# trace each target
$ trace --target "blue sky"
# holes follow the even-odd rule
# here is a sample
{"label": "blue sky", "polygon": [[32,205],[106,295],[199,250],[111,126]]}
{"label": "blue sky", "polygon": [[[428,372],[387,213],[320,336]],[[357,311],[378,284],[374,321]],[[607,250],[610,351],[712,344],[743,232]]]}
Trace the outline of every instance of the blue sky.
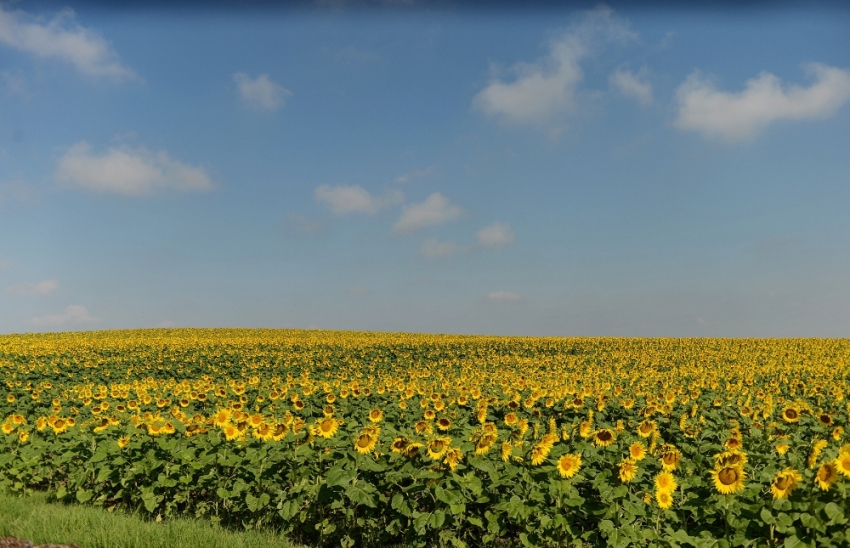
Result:
{"label": "blue sky", "polygon": [[850,10],[825,7],[722,9],[714,5],[685,9],[656,4],[484,9],[446,3],[422,7],[414,2],[360,9],[336,2],[289,8],[168,9],[141,5],[123,11],[95,4],[0,3],[0,333],[170,326],[246,326],[533,335],[840,337],[850,332]]}

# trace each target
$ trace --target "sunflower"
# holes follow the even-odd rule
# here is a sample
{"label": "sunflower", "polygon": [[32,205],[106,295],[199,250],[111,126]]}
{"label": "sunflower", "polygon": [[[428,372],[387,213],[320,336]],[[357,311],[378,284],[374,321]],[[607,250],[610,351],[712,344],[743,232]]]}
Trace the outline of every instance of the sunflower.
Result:
{"label": "sunflower", "polygon": [[812,451],[809,456],[807,460],[807,464],[809,469],[813,469],[816,465],[820,454],[823,450],[828,444],[827,440],[819,439],[815,439],[813,444]]}
{"label": "sunflower", "polygon": [[231,424],[227,424],[224,428],[224,432],[226,440],[230,441],[238,438],[242,434],[237,427]]}
{"label": "sunflower", "polygon": [[422,443],[411,442],[413,443],[408,444],[406,448],[404,453],[407,457],[412,458],[416,456],[419,452],[420,448],[422,447]]}
{"label": "sunflower", "polygon": [[427,420],[433,420],[437,414],[433,411],[435,410],[427,409],[424,414],[424,418]]}
{"label": "sunflower", "polygon": [[739,466],[725,465],[724,466],[716,468],[710,472],[716,489],[722,494],[732,494],[737,492],[743,490],[746,477],[746,473]]}
{"label": "sunflower", "polygon": [[833,462],[835,465],[838,472],[847,477],[850,477],[850,452],[840,452],[837,458]]}
{"label": "sunflower", "polygon": [[801,474],[792,468],[787,468],[776,475],[773,480],[771,485],[771,489],[774,499],[781,499],[788,498],[791,492],[795,489],[797,485],[802,479]]}
{"label": "sunflower", "polygon": [[410,442],[406,437],[398,437],[394,439],[391,445],[391,451],[395,453],[404,453],[408,446]]}
{"label": "sunflower", "polygon": [[66,431],[69,426],[67,421],[61,418],[57,418],[51,426],[55,434],[60,434]]}
{"label": "sunflower", "polygon": [[639,426],[637,432],[640,437],[646,438],[650,436],[656,429],[656,425],[654,421],[644,420]]}
{"label": "sunflower", "polygon": [[316,430],[317,435],[323,438],[328,439],[334,436],[338,429],[338,425],[337,420],[327,415],[325,418],[318,422]]}
{"label": "sunflower", "polygon": [[368,454],[375,448],[377,441],[377,436],[373,436],[372,433],[364,429],[358,436],[355,441],[354,446],[356,451],[362,454]]}
{"label": "sunflower", "polygon": [[638,441],[630,445],[629,450],[630,457],[633,461],[637,462],[644,459],[646,455],[646,448],[642,442]]}
{"label": "sunflower", "polygon": [[263,422],[262,424],[253,430],[252,435],[253,437],[262,441],[268,441],[273,439],[274,433],[271,427],[267,423]]}
{"label": "sunflower", "polygon": [[229,409],[219,409],[213,416],[213,423],[215,426],[222,427],[229,423],[232,413]]}
{"label": "sunflower", "polygon": [[459,463],[463,456],[463,454],[459,448],[449,448],[445,453],[445,457],[443,462],[448,465],[451,471],[455,471]]}
{"label": "sunflower", "polygon": [[510,458],[512,454],[513,448],[510,442],[504,441],[501,447],[501,457],[502,461],[507,462]]}
{"label": "sunflower", "polygon": [[579,430],[579,434],[583,439],[587,439],[593,434],[592,429],[592,422],[589,420],[585,420],[580,423]]}
{"label": "sunflower", "polygon": [[799,421],[800,417],[800,413],[798,409],[794,406],[786,406],[781,413],[783,420],[789,423],[794,423]]}
{"label": "sunflower", "polygon": [[476,445],[476,455],[482,455],[487,453],[490,449],[497,439],[497,435],[491,432],[487,432],[479,439]]}
{"label": "sunflower", "polygon": [[742,468],[747,463],[748,459],[745,453],[738,451],[727,451],[722,453],[715,455],[716,465],[718,469],[726,467],[735,467]]}
{"label": "sunflower", "polygon": [[594,434],[594,444],[600,447],[607,447],[614,443],[616,439],[616,435],[612,430],[608,429],[599,429]]}
{"label": "sunflower", "polygon": [[117,444],[121,450],[122,449],[124,448],[128,445],[130,441],[130,437],[128,436],[118,437]]}
{"label": "sunflower", "polygon": [[839,441],[843,435],[844,433],[844,429],[842,426],[838,426],[833,429],[831,436],[835,441]]}
{"label": "sunflower", "polygon": [[669,509],[672,505],[673,500],[671,492],[661,491],[656,491],[656,500],[658,504],[660,509]]}
{"label": "sunflower", "polygon": [[4,434],[9,435],[15,430],[15,426],[10,422],[4,422],[2,426],[0,428]]}
{"label": "sunflower", "polygon": [[657,475],[654,481],[657,491],[671,493],[675,491],[677,487],[677,483],[675,478],[671,472],[667,471],[663,471]]}
{"label": "sunflower", "polygon": [[26,443],[28,440],[30,435],[28,431],[26,430],[20,430],[18,436],[19,442],[22,443]]}
{"label": "sunflower", "polygon": [[832,417],[827,413],[820,413],[817,418],[818,422],[821,426],[828,427],[833,423]]}
{"label": "sunflower", "polygon": [[433,460],[438,460],[443,457],[444,454],[448,449],[451,442],[451,439],[447,437],[438,437],[429,441],[427,445],[427,452],[429,457]]}
{"label": "sunflower", "polygon": [[622,482],[626,483],[631,482],[635,478],[637,473],[639,469],[636,462],[630,458],[622,461],[619,465],[619,478]]}
{"label": "sunflower", "polygon": [[256,413],[250,417],[249,421],[249,425],[253,428],[257,428],[264,423],[264,418],[262,414]]}
{"label": "sunflower", "polygon": [[557,463],[557,470],[561,477],[566,478],[571,478],[578,472],[581,466],[581,454],[579,453],[572,454],[568,453],[561,456]]}
{"label": "sunflower", "polygon": [[775,445],[775,448],[780,455],[784,455],[789,449],[790,445],[786,442],[782,442]]}
{"label": "sunflower", "polygon": [[518,423],[518,418],[516,414],[511,412],[506,415],[504,421],[505,419],[505,424],[508,426],[512,426]]}
{"label": "sunflower", "polygon": [[382,410],[378,409],[372,409],[369,414],[369,420],[374,423],[379,423],[383,418],[383,414]]}
{"label": "sunflower", "polygon": [[428,428],[428,423],[424,420],[420,420],[415,424],[414,429],[415,429],[417,433],[421,433]]}
{"label": "sunflower", "polygon": [[42,431],[48,426],[47,419],[42,416],[37,419],[36,424],[36,428],[38,431]]}
{"label": "sunflower", "polygon": [[838,480],[839,476],[838,468],[834,462],[829,462],[821,464],[815,477],[815,480],[820,489],[827,492],[833,484]]}
{"label": "sunflower", "polygon": [[442,431],[446,431],[450,428],[452,423],[451,422],[448,418],[442,417],[436,421],[437,428]]}
{"label": "sunflower", "polygon": [[724,444],[724,447],[728,450],[733,451],[742,449],[742,440],[738,437],[734,436],[729,438],[728,438]]}
{"label": "sunflower", "polygon": [[680,460],[681,454],[679,450],[675,448],[670,448],[663,453],[661,457],[661,462],[663,469],[667,471],[671,471],[676,470],[679,464]]}
{"label": "sunflower", "polygon": [[537,466],[543,463],[546,459],[551,450],[551,448],[543,444],[537,444],[532,448],[531,455],[531,465]]}

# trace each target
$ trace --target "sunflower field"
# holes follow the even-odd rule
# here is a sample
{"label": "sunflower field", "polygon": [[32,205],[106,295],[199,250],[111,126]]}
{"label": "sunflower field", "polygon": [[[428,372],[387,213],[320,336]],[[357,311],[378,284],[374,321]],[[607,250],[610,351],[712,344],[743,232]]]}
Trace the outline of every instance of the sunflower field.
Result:
{"label": "sunflower field", "polygon": [[196,516],[238,528],[272,528],[309,545],[504,546],[849,546],[850,444],[845,431],[850,411],[850,341],[814,339],[652,339],[481,337],[282,330],[170,329],[1,336],[0,346],[0,489],[15,492],[46,490],[62,501],[141,511],[158,520],[180,515]]}

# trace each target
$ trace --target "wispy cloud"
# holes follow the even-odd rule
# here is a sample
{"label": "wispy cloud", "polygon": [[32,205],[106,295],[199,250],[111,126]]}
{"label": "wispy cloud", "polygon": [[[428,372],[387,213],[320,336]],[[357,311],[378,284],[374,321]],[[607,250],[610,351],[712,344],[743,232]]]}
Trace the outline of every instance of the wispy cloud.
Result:
{"label": "wispy cloud", "polygon": [[763,71],[758,77],[748,80],[743,91],[734,93],[717,90],[714,83],[698,72],[691,74],[676,90],[678,114],[674,124],[678,129],[699,131],[705,135],[719,137],[729,141],[748,141],[753,139],[760,130],[776,120],[797,120],[827,118],[833,115],[850,97],[850,71],[817,63],[811,63],[805,66],[806,72],[814,76],[815,81],[808,89],[796,85],[784,86],[777,76]]}
{"label": "wispy cloud", "polygon": [[519,301],[521,298],[519,294],[512,292],[499,290],[501,291],[497,291],[491,292],[487,295],[487,300],[491,302],[512,302]]}
{"label": "wispy cloud", "polygon": [[653,93],[651,84],[644,74],[636,74],[627,70],[617,70],[609,76],[609,82],[610,86],[623,95],[634,99],[640,104],[645,106],[653,103]]}
{"label": "wispy cloud", "polygon": [[26,100],[30,99],[31,94],[27,80],[20,72],[14,73],[7,71],[3,71],[0,75],[2,79],[5,91],[8,95],[17,96]]}
{"label": "wispy cloud", "polygon": [[492,76],[488,85],[473,98],[473,107],[488,116],[495,117],[507,124],[545,126],[552,124],[552,118],[574,110],[578,86],[585,76],[578,62],[587,56],[597,41],[627,41],[637,38],[625,23],[615,16],[611,8],[601,7],[588,13],[580,25],[549,44],[549,54],[531,63],[524,62],[516,63],[509,71],[516,77],[511,81],[503,81],[498,75],[498,66],[491,67]]}
{"label": "wispy cloud", "polygon": [[237,85],[240,96],[244,103],[250,107],[263,110],[276,110],[285,104],[285,100],[293,94],[289,91],[270,79],[269,75],[264,73],[253,79],[243,72],[237,72],[232,76]]}
{"label": "wispy cloud", "polygon": [[399,234],[412,234],[426,227],[445,223],[458,219],[463,213],[463,209],[453,203],[437,192],[427,197],[422,203],[405,206],[401,216],[393,228],[393,232]]}
{"label": "wispy cloud", "polygon": [[420,255],[428,259],[445,258],[451,257],[463,250],[463,247],[452,241],[439,242],[436,238],[428,238],[423,244],[419,251]]}
{"label": "wispy cloud", "polygon": [[69,9],[62,10],[49,21],[44,23],[20,11],[7,11],[0,5],[0,44],[44,58],[55,58],[72,64],[78,71],[88,75],[108,77],[117,81],[136,78],[135,73],[121,63],[117,54],[109,43],[95,31],[81,27],[76,21],[75,13]]}
{"label": "wispy cloud", "polygon": [[414,179],[422,178],[428,175],[434,171],[434,167],[429,167],[422,170],[415,170],[401,175],[395,178],[395,182],[400,184],[404,184]]}
{"label": "wispy cloud", "polygon": [[171,158],[166,151],[152,152],[143,147],[133,149],[129,147],[111,148],[104,154],[98,155],[92,153],[90,145],[84,140],[72,146],[60,159],[55,176],[56,180],[69,187],[134,197],[148,195],[161,191],[169,190],[185,192],[192,191],[210,191],[214,186],[204,168],[189,165]]}
{"label": "wispy cloud", "polygon": [[100,319],[91,316],[86,307],[82,305],[68,305],[62,313],[58,314],[38,316],[31,319],[33,325],[49,327],[56,327],[95,323]]}
{"label": "wispy cloud", "polygon": [[404,195],[399,191],[395,190],[387,191],[383,196],[374,196],[359,185],[339,185],[331,187],[325,183],[317,188],[314,196],[316,201],[326,207],[335,215],[341,216],[352,213],[358,213],[373,215],[382,209],[396,205],[404,201]]}
{"label": "wispy cloud", "polygon": [[507,245],[515,241],[515,234],[509,224],[496,222],[496,223],[483,228],[476,233],[477,241],[477,245],[481,247],[499,247]]}
{"label": "wispy cloud", "polygon": [[47,280],[37,283],[25,283],[9,286],[5,288],[5,293],[10,295],[21,296],[45,296],[53,293],[58,289],[59,285],[57,280]]}

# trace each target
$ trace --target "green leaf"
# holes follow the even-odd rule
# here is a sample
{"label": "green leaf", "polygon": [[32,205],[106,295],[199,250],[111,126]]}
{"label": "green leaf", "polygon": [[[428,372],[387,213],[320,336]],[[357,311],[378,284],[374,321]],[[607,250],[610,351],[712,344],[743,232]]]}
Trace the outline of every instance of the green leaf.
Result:
{"label": "green leaf", "polygon": [[376,492],[375,488],[370,484],[364,481],[359,481],[346,488],[345,493],[353,502],[373,508],[377,507],[373,493]]}
{"label": "green leaf", "polygon": [[335,467],[330,470],[327,475],[326,482],[329,487],[339,486],[343,486],[347,485],[356,477],[357,473],[355,470],[347,470],[340,467]]}
{"label": "green leaf", "polygon": [[76,492],[76,496],[77,500],[81,503],[85,503],[92,499],[93,495],[93,492],[85,489],[81,489]]}

